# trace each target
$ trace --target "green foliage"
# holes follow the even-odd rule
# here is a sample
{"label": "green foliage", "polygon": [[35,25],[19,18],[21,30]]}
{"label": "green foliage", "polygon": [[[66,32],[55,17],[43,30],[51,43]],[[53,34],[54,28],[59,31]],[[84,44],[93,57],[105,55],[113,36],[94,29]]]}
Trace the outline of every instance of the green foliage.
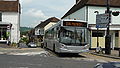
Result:
{"label": "green foliage", "polygon": [[17,47],[17,43],[14,42],[10,45],[13,47]]}
{"label": "green foliage", "polygon": [[33,28],[27,27],[20,27],[20,31],[23,32],[25,32],[31,30]]}
{"label": "green foliage", "polygon": [[25,35],[29,32],[27,31],[25,32],[21,32],[21,35]]}
{"label": "green foliage", "polygon": [[29,39],[27,38],[22,37],[20,41],[20,42],[27,43],[29,42]]}

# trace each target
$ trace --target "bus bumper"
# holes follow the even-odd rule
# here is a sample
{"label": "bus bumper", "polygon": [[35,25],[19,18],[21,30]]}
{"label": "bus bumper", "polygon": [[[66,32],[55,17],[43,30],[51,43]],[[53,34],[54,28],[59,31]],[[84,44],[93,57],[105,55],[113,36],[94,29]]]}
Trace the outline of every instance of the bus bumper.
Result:
{"label": "bus bumper", "polygon": [[73,50],[62,48],[60,48],[60,52],[63,53],[78,53],[89,52],[89,49],[77,50]]}

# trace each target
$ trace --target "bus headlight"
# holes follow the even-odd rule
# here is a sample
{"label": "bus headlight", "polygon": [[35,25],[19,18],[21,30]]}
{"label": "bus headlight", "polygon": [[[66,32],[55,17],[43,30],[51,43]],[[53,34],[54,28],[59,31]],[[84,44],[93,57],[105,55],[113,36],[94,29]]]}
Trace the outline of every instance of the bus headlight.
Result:
{"label": "bus headlight", "polygon": [[66,46],[62,44],[61,47],[62,48],[67,49],[67,47]]}
{"label": "bus headlight", "polygon": [[85,45],[86,48],[90,48],[90,45],[88,44]]}

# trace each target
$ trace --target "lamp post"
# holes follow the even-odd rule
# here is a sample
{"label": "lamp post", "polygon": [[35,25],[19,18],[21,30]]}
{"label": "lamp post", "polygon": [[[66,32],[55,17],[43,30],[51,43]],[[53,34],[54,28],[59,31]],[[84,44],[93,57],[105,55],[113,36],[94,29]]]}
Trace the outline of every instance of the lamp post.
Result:
{"label": "lamp post", "polygon": [[110,9],[109,0],[107,0],[107,6],[106,4],[107,9],[106,13],[108,13],[109,17],[109,23],[107,25],[107,30],[105,40],[105,54],[109,54],[107,55],[111,54],[111,46],[110,45],[111,41],[111,37],[109,33],[109,25],[111,22],[111,20],[110,15],[111,17],[110,13],[111,15]]}

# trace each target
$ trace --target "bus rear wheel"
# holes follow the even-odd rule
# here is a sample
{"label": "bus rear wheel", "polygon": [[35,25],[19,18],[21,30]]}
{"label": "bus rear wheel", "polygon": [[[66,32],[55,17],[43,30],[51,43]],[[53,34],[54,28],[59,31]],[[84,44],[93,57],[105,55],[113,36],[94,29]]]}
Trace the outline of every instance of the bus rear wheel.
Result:
{"label": "bus rear wheel", "polygon": [[47,48],[47,43],[44,43],[46,44],[42,47]]}

